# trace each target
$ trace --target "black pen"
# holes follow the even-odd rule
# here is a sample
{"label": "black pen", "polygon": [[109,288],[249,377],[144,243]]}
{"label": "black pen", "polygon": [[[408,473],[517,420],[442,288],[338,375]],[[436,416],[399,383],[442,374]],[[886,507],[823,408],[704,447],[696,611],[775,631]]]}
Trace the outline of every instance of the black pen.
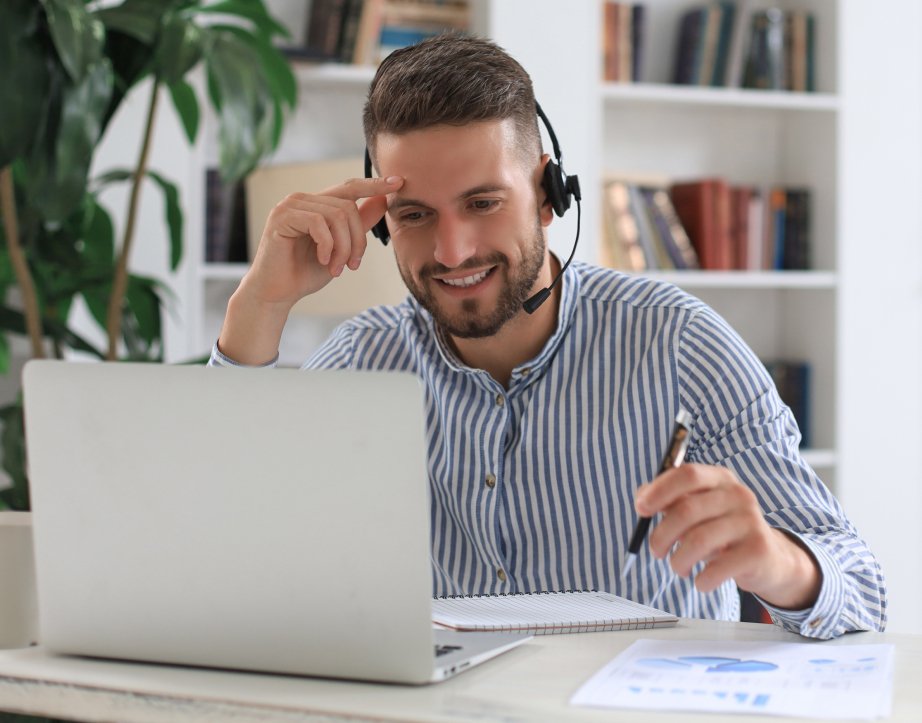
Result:
{"label": "black pen", "polygon": [[[680,409],[675,417],[675,424],[670,441],[659,470],[658,475],[670,469],[680,466],[684,459],[689,443],[691,421],[691,415],[684,410]],[[622,578],[625,578],[634,565],[641,546],[649,529],[652,519],[651,517],[640,517],[630,541],[622,569]]]}

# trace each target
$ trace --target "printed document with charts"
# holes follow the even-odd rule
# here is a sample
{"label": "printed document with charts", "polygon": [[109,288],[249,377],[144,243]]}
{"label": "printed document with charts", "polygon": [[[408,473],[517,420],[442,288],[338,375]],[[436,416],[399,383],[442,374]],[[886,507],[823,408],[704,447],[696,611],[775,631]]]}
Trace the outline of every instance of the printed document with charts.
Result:
{"label": "printed document with charts", "polygon": [[657,609],[605,592],[593,591],[565,591],[561,592],[519,593],[493,595],[441,597],[433,600],[432,613],[433,622],[438,626],[460,631],[528,632],[534,634],[547,634],[646,629],[671,626],[678,622],[675,616]]}

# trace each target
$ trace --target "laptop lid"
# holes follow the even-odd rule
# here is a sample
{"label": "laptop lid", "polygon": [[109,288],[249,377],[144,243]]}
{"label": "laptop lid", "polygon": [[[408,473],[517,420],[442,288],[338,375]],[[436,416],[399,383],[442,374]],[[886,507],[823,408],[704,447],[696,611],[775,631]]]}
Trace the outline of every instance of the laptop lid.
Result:
{"label": "laptop lid", "polygon": [[41,642],[51,650],[66,653],[312,675],[422,683],[433,676],[429,518],[422,389],[416,377],[404,374],[339,371],[257,370],[135,364],[84,364],[34,360],[24,370],[25,415],[32,498]]}

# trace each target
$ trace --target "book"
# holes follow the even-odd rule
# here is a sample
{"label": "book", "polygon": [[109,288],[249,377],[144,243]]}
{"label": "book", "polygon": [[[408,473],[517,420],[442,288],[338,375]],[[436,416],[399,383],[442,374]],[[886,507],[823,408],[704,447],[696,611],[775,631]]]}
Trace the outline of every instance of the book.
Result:
{"label": "book", "polygon": [[643,47],[646,28],[646,6],[638,3],[617,2],[613,0],[605,0],[603,5],[602,20],[600,27],[603,53],[602,62],[602,77],[607,82],[640,82],[643,59]]}
{"label": "book", "polygon": [[386,0],[383,5],[380,26],[379,45],[375,61],[379,62],[393,51],[416,43],[443,32],[452,30],[464,32],[468,30],[470,25],[470,9],[468,0]]}
{"label": "book", "polygon": [[305,52],[311,57],[322,60],[334,61],[340,59],[340,41],[347,9],[345,0],[312,0],[311,9],[309,15],[305,34],[306,40]]}
{"label": "book", "polygon": [[527,632],[535,635],[645,629],[674,626],[677,622],[677,616],[606,592],[592,591],[565,591],[561,592],[522,593],[476,596],[441,597],[433,600],[432,621],[440,627],[460,631]]}
{"label": "book", "polygon": [[619,57],[617,45],[619,15],[618,4],[612,0],[606,0],[603,7],[602,41],[603,53],[603,79],[608,82],[617,82],[619,75],[618,65]]}
{"label": "book", "polygon": [[707,8],[692,8],[682,15],[679,25],[673,69],[673,84],[696,85],[701,61],[704,31],[707,19]]}
{"label": "book", "polygon": [[603,209],[605,217],[605,243],[601,246],[600,263],[605,266],[634,272],[646,270],[647,266],[646,258],[640,241],[638,225],[631,211],[629,187],[627,183],[622,181],[612,181],[605,184],[603,191]]}
{"label": "book", "polygon": [[677,214],[667,191],[662,188],[645,188],[644,193],[652,219],[660,232],[660,238],[673,265],[677,269],[698,269],[700,265],[697,254]]}
{"label": "book", "polygon": [[736,88],[742,86],[744,58],[747,32],[752,23],[753,6],[754,0],[739,0],[735,8],[733,24],[731,29],[723,85],[732,88]]}
{"label": "book", "polygon": [[352,62],[358,65],[370,65],[375,61],[381,29],[381,25],[383,14],[383,0],[364,0],[358,26],[357,34],[353,51]]}
{"label": "book", "polygon": [[810,191],[802,188],[787,188],[785,195],[785,220],[781,268],[787,270],[805,270],[810,268],[811,262],[810,217]]}
{"label": "book", "polygon": [[786,85],[785,58],[785,15],[778,7],[757,11],[751,17],[752,24],[749,51],[743,79],[743,87],[768,90],[784,90]]}
{"label": "book", "polygon": [[670,189],[670,197],[677,213],[697,253],[702,270],[727,270],[736,267],[730,235],[730,206],[729,187],[722,178],[711,178],[673,184]]}
{"label": "book", "polygon": [[226,183],[221,177],[217,168],[208,168],[205,174],[205,260],[209,263],[221,263],[244,262],[248,261],[247,246],[247,205],[245,182]]}
{"label": "book", "polygon": [[643,77],[643,64],[644,58],[647,16],[647,10],[645,5],[637,3],[632,5],[631,24],[631,39],[632,47],[631,60],[632,64],[631,79],[634,82],[641,82]]}
{"label": "book", "polygon": [[801,432],[801,447],[809,447],[812,441],[810,423],[810,364],[806,362],[793,360],[778,360],[765,362],[765,366],[775,385],[782,402],[789,407]]}
{"label": "book", "polygon": [[622,83],[631,82],[633,75],[633,56],[632,45],[633,41],[632,22],[632,10],[629,3],[622,2],[617,4],[619,16],[618,27],[617,50],[619,54],[618,65],[618,75],[617,80]]}

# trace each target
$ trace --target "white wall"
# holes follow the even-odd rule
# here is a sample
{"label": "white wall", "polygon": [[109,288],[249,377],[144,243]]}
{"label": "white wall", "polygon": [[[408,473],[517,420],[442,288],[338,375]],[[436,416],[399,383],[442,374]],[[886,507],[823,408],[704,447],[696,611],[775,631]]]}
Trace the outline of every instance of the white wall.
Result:
{"label": "white wall", "polygon": [[877,3],[849,2],[843,21],[844,49],[840,61],[843,104],[841,132],[840,225],[843,236],[840,259],[841,277],[839,427],[841,468],[838,490],[846,509],[881,561],[889,583],[890,631],[922,633],[922,556],[922,472],[915,456],[922,440],[920,364],[922,360],[922,92],[922,50],[917,39],[922,28],[922,5],[912,0],[888,3],[899,6],[899,22],[892,11],[883,12]]}

